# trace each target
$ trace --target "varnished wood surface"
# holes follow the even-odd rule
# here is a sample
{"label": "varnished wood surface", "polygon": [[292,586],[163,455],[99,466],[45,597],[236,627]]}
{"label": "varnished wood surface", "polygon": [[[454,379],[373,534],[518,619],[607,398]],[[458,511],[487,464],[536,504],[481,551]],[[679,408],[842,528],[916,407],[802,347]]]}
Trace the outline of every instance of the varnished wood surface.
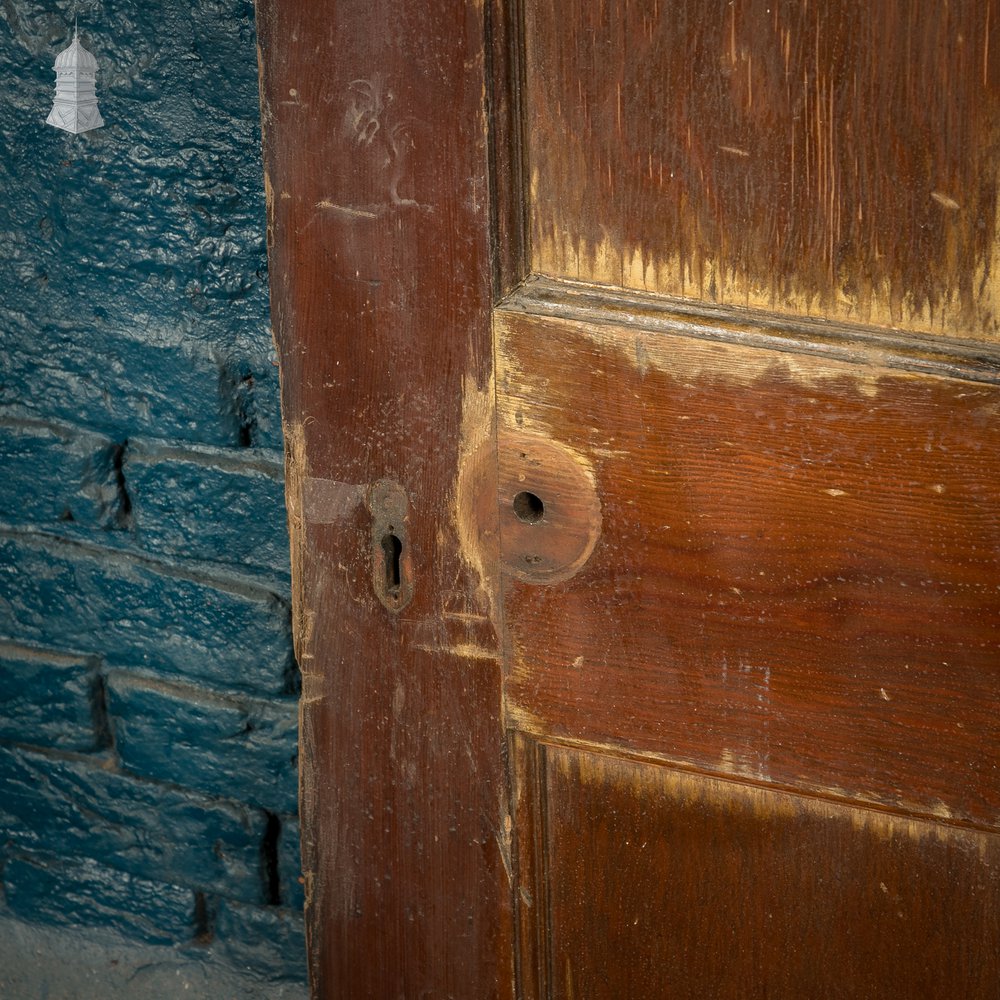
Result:
{"label": "varnished wood surface", "polygon": [[[282,366],[297,651],[302,669],[301,796],[311,978],[315,997],[513,997],[515,969],[524,997],[547,996],[796,995],[808,970],[852,995],[956,995],[984,995],[997,985],[996,828],[1000,803],[1000,489],[995,300],[997,0],[936,5],[601,0],[588,4],[258,0],[274,328]],[[716,310],[706,321],[587,284],[576,298],[524,294],[491,318],[491,303],[534,269],[694,298]],[[930,339],[854,337],[840,321],[925,331]],[[514,733],[517,803],[508,802],[506,728]],[[734,310],[732,305],[784,312],[787,325]],[[860,799],[894,814],[846,807]]]}
{"label": "varnished wood surface", "polygon": [[503,309],[608,326],[623,324],[653,333],[764,348],[811,357],[995,384],[1000,384],[1000,350],[996,345],[962,338],[942,338],[929,334],[880,330],[865,326],[792,316],[770,311],[710,305],[658,294],[611,288],[573,280],[547,278],[536,274],[525,281],[503,299]]}
{"label": "varnished wood surface", "polygon": [[[374,0],[260,0],[258,6],[274,328],[281,361],[293,559],[295,634],[303,681],[301,731],[303,848],[312,995],[324,998],[508,997],[513,989],[509,863],[497,626],[486,570],[496,565],[494,510],[487,509],[473,528],[457,523],[455,504],[460,455],[473,446],[489,450],[492,427],[489,226],[485,105],[486,70],[483,12],[459,0],[440,0],[402,5]],[[373,524],[405,541],[399,564],[404,586],[374,586],[386,558]],[[479,566],[465,560],[462,532],[476,532]]]}
{"label": "varnished wood surface", "polygon": [[525,0],[524,58],[526,146],[531,198],[532,270],[693,297],[701,300],[992,340],[998,339],[997,233],[998,145],[1000,134],[1000,7],[996,0],[801,3],[794,0],[604,0],[600,2]]}
{"label": "varnished wood surface", "polygon": [[[497,314],[498,390],[502,442],[540,436],[563,448],[593,477],[600,506],[600,536],[589,559],[572,578],[544,587],[511,578],[504,590],[511,656],[506,695],[512,724],[528,731],[616,746],[713,771],[989,826],[1000,818],[1000,510],[1000,387],[735,344],[703,342],[633,327],[509,313]],[[545,500],[548,483],[544,468],[519,484]],[[544,519],[531,527],[542,537],[551,527]]]}
{"label": "varnished wood surface", "polygon": [[533,831],[538,853],[527,891],[534,906],[524,908],[528,935],[538,941],[537,964],[526,972],[526,998],[609,1000],[701,1000],[705,998],[854,1000],[879,997],[916,1000],[934,997],[993,998],[1000,987],[1000,840],[996,834],[960,830],[732,783],[679,774],[663,767],[525,741],[518,752],[531,759],[528,795],[533,807],[525,826]]}

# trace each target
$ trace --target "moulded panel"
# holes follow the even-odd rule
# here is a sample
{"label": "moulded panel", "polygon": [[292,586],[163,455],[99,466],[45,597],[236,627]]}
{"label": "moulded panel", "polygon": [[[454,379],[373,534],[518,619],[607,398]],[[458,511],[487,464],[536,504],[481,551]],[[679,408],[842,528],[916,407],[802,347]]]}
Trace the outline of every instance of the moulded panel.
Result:
{"label": "moulded panel", "polygon": [[656,1000],[844,998],[995,997],[1000,986],[1000,842],[996,836],[674,771],[666,767],[557,746],[522,744],[521,753],[536,759],[530,797],[539,853],[522,932],[539,939],[537,967],[528,971],[552,1000]]}
{"label": "moulded panel", "polygon": [[617,0],[589,3],[525,0],[524,113],[531,206],[532,270],[722,303],[991,340],[998,340],[997,211],[1000,123],[1000,5],[994,0],[955,0],[948,4],[859,3],[843,0],[807,4],[769,0]]}

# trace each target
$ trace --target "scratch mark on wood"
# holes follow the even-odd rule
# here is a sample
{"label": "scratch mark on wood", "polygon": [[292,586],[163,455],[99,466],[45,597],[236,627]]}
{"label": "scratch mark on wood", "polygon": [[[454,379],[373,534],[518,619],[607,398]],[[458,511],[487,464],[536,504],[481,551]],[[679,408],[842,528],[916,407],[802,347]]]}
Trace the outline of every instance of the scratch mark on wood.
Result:
{"label": "scratch mark on wood", "polygon": [[[509,829],[495,831],[494,834],[508,882],[509,884],[513,884],[513,872],[512,868],[510,836]],[[510,821],[509,817],[505,817],[507,826],[509,827]]]}
{"label": "scratch mark on wood", "polygon": [[464,384],[458,472],[454,492],[455,527],[463,560],[472,571],[477,584],[479,602],[495,624],[498,620],[498,587],[493,559],[499,543],[495,525],[496,487],[496,453],[493,435],[495,420],[494,380],[492,375],[489,384],[480,388],[472,378],[466,378]]}
{"label": "scratch mark on wood", "polygon": [[931,196],[938,204],[947,209],[954,211],[958,211],[960,207],[959,203],[948,195],[938,191],[932,191]]}
{"label": "scratch mark on wood", "polygon": [[414,643],[410,647],[429,653],[452,656],[476,660],[483,660],[497,662],[502,662],[502,656],[497,650],[493,650],[466,643],[458,643],[451,646],[439,645],[433,645]]}
{"label": "scratch mark on wood", "polygon": [[356,218],[365,218],[374,219],[378,217],[378,213],[374,211],[336,204],[328,200],[324,199],[316,203],[316,208],[332,211]]}
{"label": "scratch mark on wood", "polygon": [[420,124],[414,116],[396,111],[394,107],[396,96],[379,73],[369,78],[352,80],[348,86],[349,104],[344,117],[345,134],[368,156],[368,167],[374,176],[389,174],[384,181],[390,204],[397,207],[415,207],[429,212],[432,207],[420,203],[416,198],[403,196],[400,192],[400,186],[410,173],[410,156],[416,149],[416,135]]}

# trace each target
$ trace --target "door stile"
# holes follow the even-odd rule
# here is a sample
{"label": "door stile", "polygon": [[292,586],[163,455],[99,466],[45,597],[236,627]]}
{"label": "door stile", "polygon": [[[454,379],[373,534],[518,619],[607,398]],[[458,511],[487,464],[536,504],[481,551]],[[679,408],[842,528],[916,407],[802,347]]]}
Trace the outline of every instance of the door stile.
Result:
{"label": "door stile", "polygon": [[460,0],[398,5],[384,0],[259,0],[258,15],[273,325],[281,365],[294,588],[294,633],[302,676],[300,785],[310,975],[314,997],[511,997],[513,988],[509,850],[510,827],[502,720],[495,511],[469,498],[494,495],[492,300],[484,10]]}

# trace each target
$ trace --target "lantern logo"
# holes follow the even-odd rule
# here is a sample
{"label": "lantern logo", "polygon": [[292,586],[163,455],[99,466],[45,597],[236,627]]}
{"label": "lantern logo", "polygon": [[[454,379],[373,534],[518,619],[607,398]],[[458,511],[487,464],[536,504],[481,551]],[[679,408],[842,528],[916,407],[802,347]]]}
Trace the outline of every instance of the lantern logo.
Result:
{"label": "lantern logo", "polygon": [[56,91],[53,107],[47,119],[47,123],[72,133],[80,133],[101,127],[105,125],[98,108],[95,89],[96,74],[98,67],[96,58],[80,44],[76,27],[71,45],[59,53],[55,61]]}

